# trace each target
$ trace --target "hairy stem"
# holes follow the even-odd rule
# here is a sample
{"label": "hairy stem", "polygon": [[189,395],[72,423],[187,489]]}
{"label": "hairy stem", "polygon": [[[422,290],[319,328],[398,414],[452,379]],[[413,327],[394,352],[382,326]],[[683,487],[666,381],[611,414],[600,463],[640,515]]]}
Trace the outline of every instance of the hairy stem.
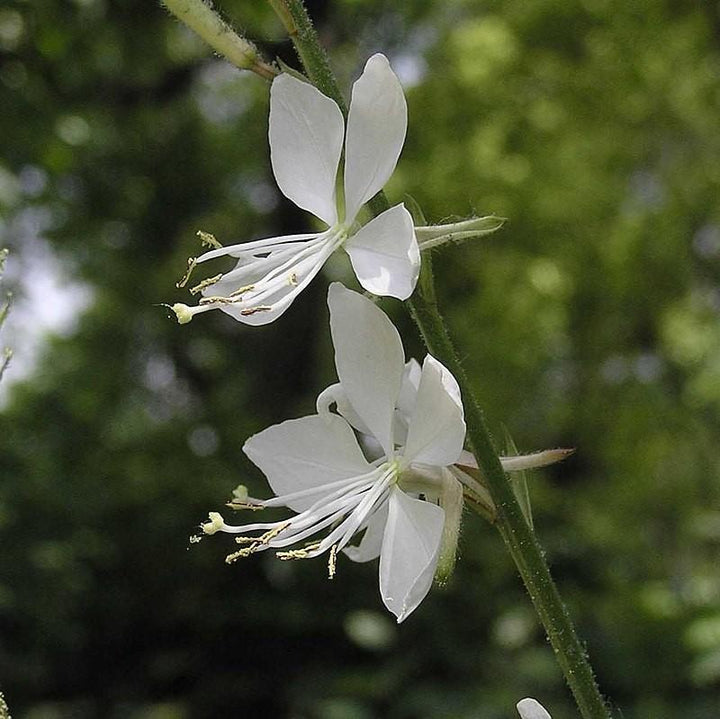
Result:
{"label": "hairy stem", "polygon": [[214,49],[238,68],[252,71],[270,81],[277,75],[278,71],[262,59],[256,47],[250,42],[236,33],[213,9],[212,5],[202,0],[161,0],[168,10],[199,35]]}
{"label": "hairy stem", "polygon": [[[584,719],[608,719],[610,714],[601,696],[584,648],[580,642],[566,608],[551,577],[543,552],[533,531],[527,523],[501,465],[483,414],[459,359],[437,305],[430,253],[423,255],[422,269],[416,292],[408,302],[410,312],[418,326],[429,351],[451,371],[460,385],[467,424],[467,441],[487,481],[489,491],[498,510],[495,523],[522,578],[549,639],[558,662]],[[346,105],[330,67],[327,58],[301,0],[271,0],[273,6],[282,4],[292,19],[294,30],[291,37],[309,79],[326,95],[334,99],[346,115]],[[388,208],[389,202],[381,191],[368,202],[371,211],[376,215]]]}

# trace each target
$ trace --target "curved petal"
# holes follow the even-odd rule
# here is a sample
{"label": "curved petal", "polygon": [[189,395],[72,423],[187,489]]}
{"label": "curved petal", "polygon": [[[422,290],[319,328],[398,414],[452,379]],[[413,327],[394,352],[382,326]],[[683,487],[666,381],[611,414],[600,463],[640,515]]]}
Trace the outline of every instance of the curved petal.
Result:
{"label": "curved petal", "polygon": [[521,719],[551,719],[550,715],[541,704],[532,698],[526,698],[518,702],[516,706]]}
{"label": "curved petal", "polygon": [[408,421],[414,410],[422,371],[420,364],[412,357],[405,366],[401,391],[397,403],[397,409],[400,414],[405,416]]}
{"label": "curved petal", "polygon": [[370,431],[350,403],[344,390],[342,384],[338,382],[328,387],[319,394],[316,403],[316,410],[320,415],[330,413],[330,405],[335,404],[338,413],[355,429],[362,434],[369,435]]}
{"label": "curved petal", "polygon": [[335,187],[344,134],[344,122],[342,114],[336,103],[309,84],[283,73],[272,82],[270,94],[269,138],[273,171],[278,185],[283,194],[300,207],[311,212],[331,226],[337,222]]}
{"label": "curved petal", "polygon": [[390,493],[388,517],[381,550],[380,567],[380,589],[384,604],[397,618],[399,624],[422,602],[431,587],[439,555],[444,523],[444,512],[440,507],[422,500],[412,498],[397,488]]}
{"label": "curved petal", "polygon": [[[369,472],[373,468],[365,459],[359,447],[352,430],[345,420],[335,414],[324,417],[310,416],[284,422],[270,427],[248,439],[243,448],[246,455],[265,475],[274,493],[279,497],[306,489],[316,488],[339,480],[352,478]],[[311,506],[319,497],[315,495],[309,499],[300,499],[287,503],[292,510],[301,511]]]}
{"label": "curved petal", "polygon": [[455,379],[449,371],[431,355],[427,355],[424,362],[414,410],[409,423],[407,442],[403,454],[407,462],[415,462],[438,466],[452,465],[459,457],[463,447],[466,429],[459,388]]}
{"label": "curved petal", "polygon": [[404,301],[413,293],[420,271],[420,253],[414,230],[412,217],[402,203],[382,213],[361,228],[346,241],[345,248],[350,257],[353,268],[360,283],[365,289],[377,295],[395,297]]}
{"label": "curved petal", "polygon": [[305,243],[298,243],[270,251],[264,258],[255,256],[245,259],[241,259],[233,270],[203,290],[204,299],[201,304],[222,310],[244,324],[256,326],[268,324],[281,316],[321,269],[334,247],[329,235],[320,235]]}
{"label": "curved petal", "polygon": [[406,364],[400,393],[397,400],[394,421],[394,440],[396,444],[402,445],[406,445],[409,419],[414,410],[421,373],[421,368],[419,364],[415,359],[411,359]]}
{"label": "curved petal", "polygon": [[383,187],[390,177],[397,163],[405,138],[407,126],[407,108],[401,85],[384,55],[375,53],[367,62],[360,78],[354,83],[347,126],[344,184],[345,188],[346,216],[345,223],[349,226],[354,220],[360,207]]}
{"label": "curved petal", "polygon": [[404,352],[399,334],[385,314],[368,299],[358,293],[349,290],[339,283],[332,283],[329,288],[328,299],[331,332],[335,351],[335,361],[339,379],[349,402],[372,434],[380,443],[387,457],[393,457],[393,438],[392,428],[395,404],[401,388],[404,368]]}
{"label": "curved petal", "polygon": [[370,561],[376,558],[380,555],[388,513],[388,503],[386,502],[372,515],[367,523],[365,533],[357,546],[346,546],[343,551],[352,561],[359,562],[365,562]]}

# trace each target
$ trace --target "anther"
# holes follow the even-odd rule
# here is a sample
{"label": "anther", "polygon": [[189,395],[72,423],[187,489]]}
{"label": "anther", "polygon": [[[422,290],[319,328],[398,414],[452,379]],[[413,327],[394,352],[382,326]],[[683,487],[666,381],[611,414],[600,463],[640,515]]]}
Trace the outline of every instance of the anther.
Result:
{"label": "anther", "polygon": [[261,305],[243,310],[239,311],[242,316],[249,316],[259,312],[269,311],[273,309],[272,306]]}
{"label": "anther", "polygon": [[320,542],[316,542],[311,544],[310,544],[303,548],[284,551],[276,552],[276,557],[284,561],[298,559],[304,559],[309,558],[311,552],[320,546]]}
{"label": "anther", "polygon": [[176,288],[183,288],[187,283],[189,279],[191,274],[195,267],[197,263],[197,258],[191,257],[187,260],[188,268],[183,276],[176,284]]}
{"label": "anther", "polygon": [[222,248],[222,244],[210,233],[205,232],[199,229],[196,233],[200,240],[203,245],[216,249]]}
{"label": "anther", "polygon": [[239,559],[248,557],[256,551],[260,545],[258,543],[254,543],[249,546],[239,550],[226,556],[225,561],[227,564],[231,564]]}
{"label": "anther", "polygon": [[220,273],[213,277],[209,278],[202,281],[197,285],[189,290],[192,295],[196,295],[206,288],[218,282],[224,275]]}
{"label": "anther", "polygon": [[337,544],[332,545],[329,551],[328,564],[328,575],[329,579],[333,579],[336,573],[337,553]]}
{"label": "anther", "polygon": [[227,502],[225,506],[235,511],[240,510],[245,510],[258,511],[264,509],[264,506],[261,504],[257,504],[246,502],[241,502],[232,500],[232,501]]}

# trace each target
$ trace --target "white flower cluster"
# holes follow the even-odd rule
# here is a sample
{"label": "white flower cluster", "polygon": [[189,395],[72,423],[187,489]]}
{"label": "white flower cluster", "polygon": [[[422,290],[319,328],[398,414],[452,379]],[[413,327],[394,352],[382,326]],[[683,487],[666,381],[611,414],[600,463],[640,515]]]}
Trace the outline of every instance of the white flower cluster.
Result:
{"label": "white flower cluster", "polygon": [[[296,513],[289,520],[232,525],[214,511],[202,528],[205,535],[223,532],[235,535],[239,548],[226,558],[230,562],[272,548],[280,559],[302,559],[327,554],[330,577],[335,575],[337,556],[341,552],[358,563],[379,558],[380,594],[385,605],[401,623],[429,592],[434,578],[447,578],[454,563],[465,489],[492,511],[492,499],[471,475],[478,468],[473,457],[463,449],[466,428],[459,387],[453,375],[429,353],[422,364],[406,360],[400,336],[386,315],[367,298],[336,283],[329,287],[328,300],[338,382],[319,394],[316,414],[274,425],[250,438],[242,449],[263,472],[276,496],[267,500],[250,498],[241,486],[229,506],[237,510],[284,506]],[[264,325],[278,318],[319,271],[329,256],[341,247],[348,254],[359,283],[370,293],[406,299],[413,293],[420,270],[420,253],[411,215],[400,203],[359,227],[357,220],[361,206],[382,189],[395,168],[407,130],[407,108],[400,84],[383,54],[370,57],[360,78],[354,83],[346,127],[339,106],[312,86],[288,74],[280,74],[271,85],[269,135],[273,171],[280,190],[298,206],[314,214],[328,227],[324,231],[265,239],[211,250],[190,262],[191,267],[225,255],[238,259],[235,269],[200,282],[192,291],[203,295],[197,306],[173,305],[180,324],[199,313],[218,308],[244,324]],[[556,461],[565,454],[541,453],[501,459],[508,472]],[[499,226],[495,218],[484,218],[474,230],[481,234]],[[429,234],[428,243],[441,241]]]}

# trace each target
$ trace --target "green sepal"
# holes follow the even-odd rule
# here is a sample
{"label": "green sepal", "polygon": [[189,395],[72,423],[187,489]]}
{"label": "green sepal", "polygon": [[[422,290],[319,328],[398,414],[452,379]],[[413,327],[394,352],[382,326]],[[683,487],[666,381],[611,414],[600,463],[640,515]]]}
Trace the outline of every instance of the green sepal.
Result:
{"label": "green sepal", "polygon": [[[508,473],[509,481],[519,505],[527,522],[531,529],[534,529],[531,505],[526,475],[526,470]],[[506,426],[503,425],[503,429],[505,438],[506,452],[507,455],[519,455],[518,450]]]}
{"label": "green sepal", "polygon": [[413,219],[414,226],[419,227],[426,226],[427,222],[426,218],[419,204],[415,198],[409,194],[405,194],[404,199],[404,203],[406,208],[410,213]]}
{"label": "green sepal", "polygon": [[312,84],[308,78],[296,69],[290,66],[286,63],[280,58],[276,56],[276,62],[282,73],[286,73],[294,77],[299,80],[308,84]]}

